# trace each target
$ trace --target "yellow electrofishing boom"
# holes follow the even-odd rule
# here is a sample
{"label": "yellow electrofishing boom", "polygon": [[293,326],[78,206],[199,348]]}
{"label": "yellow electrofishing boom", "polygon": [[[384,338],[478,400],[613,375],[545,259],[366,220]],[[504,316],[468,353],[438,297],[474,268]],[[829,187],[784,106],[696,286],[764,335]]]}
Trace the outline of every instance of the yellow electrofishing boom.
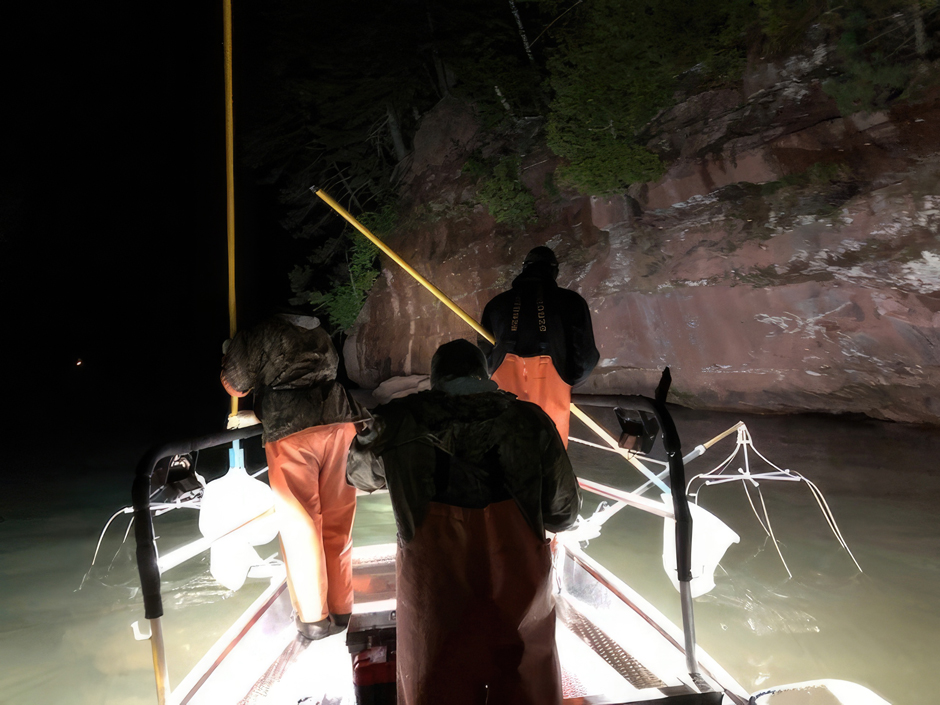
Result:
{"label": "yellow electrofishing boom", "polygon": [[[233,102],[232,53],[232,17],[231,0],[224,0],[223,10],[225,107],[226,149],[227,233],[229,295],[228,299],[229,319],[229,338],[234,338],[237,328],[235,286],[234,190]],[[236,415],[238,411],[238,397],[231,396],[231,415]]]}
{"label": "yellow electrofishing boom", "polygon": [[[435,286],[413,268],[388,246],[373,234],[343,207],[319,187],[314,186],[309,189],[401,267],[469,325],[481,336],[492,344],[496,342],[494,336],[477,322]],[[618,442],[606,430],[573,404],[570,405],[571,412],[612,448],[644,474],[649,472],[645,467],[635,461],[631,454],[620,447]]]}
{"label": "yellow electrofishing boom", "polygon": [[404,260],[383,242],[373,234],[335,200],[318,187],[314,186],[309,189],[319,197],[341,216],[401,267],[443,303],[473,328],[479,334],[491,343],[495,344],[495,338],[463,310],[435,286],[415,270]]}

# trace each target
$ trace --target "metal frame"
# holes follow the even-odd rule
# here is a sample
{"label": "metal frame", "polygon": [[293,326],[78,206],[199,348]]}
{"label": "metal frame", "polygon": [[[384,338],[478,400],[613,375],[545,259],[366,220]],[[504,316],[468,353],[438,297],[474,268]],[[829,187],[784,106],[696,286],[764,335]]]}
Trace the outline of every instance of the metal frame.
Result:
{"label": "metal frame", "polygon": [[150,622],[151,630],[150,638],[154,665],[155,680],[159,705],[165,705],[170,692],[168,671],[161,619],[164,613],[161,592],[161,579],[152,514],[150,507],[151,479],[157,463],[167,457],[182,455],[260,435],[262,431],[261,425],[257,425],[185,440],[166,443],[153,447],[142,457],[137,466],[132,491],[134,513],[137,567],[140,577],[146,617]]}

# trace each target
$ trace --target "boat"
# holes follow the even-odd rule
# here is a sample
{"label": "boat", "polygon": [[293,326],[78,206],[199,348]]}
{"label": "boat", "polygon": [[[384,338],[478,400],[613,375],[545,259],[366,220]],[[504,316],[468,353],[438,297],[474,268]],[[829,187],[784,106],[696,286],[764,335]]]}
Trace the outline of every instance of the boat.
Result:
{"label": "boat", "polygon": [[[582,490],[615,502],[552,539],[558,646],[565,705],[623,705],[652,702],[668,705],[815,705],[819,703],[883,705],[887,702],[861,685],[828,679],[747,692],[724,668],[695,643],[693,596],[708,590],[715,564],[736,536],[726,536],[704,520],[706,510],[690,505],[685,491],[665,493],[660,501],[644,496],[643,489],[653,486],[687,487],[684,464],[702,455],[710,446],[735,432],[747,439],[740,423],[682,456],[679,436],[665,403],[670,374],[667,368],[654,398],[636,396],[581,398],[582,404],[615,406],[626,444],[648,450],[659,434],[668,460],[656,461],[639,449],[625,454],[650,477],[636,493],[580,479]],[[296,633],[283,565],[268,561],[245,567],[241,575],[260,567],[269,583],[258,598],[241,614],[172,691],[162,628],[161,574],[222,542],[264,542],[249,536],[272,519],[264,500],[236,503],[256,516],[233,514],[227,525],[161,556],[155,537],[153,515],[207,501],[214,484],[220,488],[229,474],[205,484],[189,461],[200,450],[230,446],[231,473],[257,499],[259,493],[248,483],[238,453],[239,443],[261,434],[260,424],[187,440],[162,444],[150,449],[138,462],[133,491],[133,508],[138,572],[149,631],[133,625],[137,638],[151,641],[158,703],[232,705],[287,703],[360,705],[395,702],[395,544],[353,547],[355,606],[347,631],[311,643]],[[664,518],[664,566],[680,590],[682,625],[675,625],[648,601],[583,550],[582,543],[598,535],[611,513],[627,507]],[[692,526],[711,533],[698,535],[699,553],[693,555]],[[702,558],[700,551],[719,542],[718,557]],[[658,476],[647,466],[658,462],[667,467]]]}
{"label": "boat", "polygon": [[[105,526],[102,537],[117,516],[132,513],[141,590],[148,627],[132,624],[134,637],[151,642],[157,705],[252,705],[259,702],[317,705],[376,705],[395,702],[395,641],[396,625],[395,544],[353,547],[354,610],[346,631],[312,642],[296,633],[283,563],[261,559],[252,547],[273,539],[273,506],[268,485],[245,471],[241,442],[261,435],[261,425],[255,424],[196,438],[158,444],[146,452],[137,465],[130,506],[118,511]],[[746,430],[741,423],[682,456],[679,436],[665,402],[671,379],[667,367],[654,397],[582,397],[582,404],[615,407],[622,428],[619,442],[573,404],[571,412],[648,479],[633,493],[581,479],[581,489],[613,501],[569,531],[553,536],[556,635],[566,705],[624,705],[653,702],[669,705],[887,705],[885,701],[861,685],[835,680],[812,681],[747,693],[721,665],[695,644],[693,599],[711,588],[714,567],[737,535],[703,509],[689,502],[684,466],[727,435],[738,432],[737,448],[749,449]],[[162,621],[164,610],[161,590],[164,574],[208,550],[211,573],[224,586],[236,591],[249,575],[268,582],[264,590],[187,673],[176,688],[171,688]],[[682,626],[674,624],[641,595],[584,552],[581,543],[599,535],[606,520],[626,507],[658,515],[664,519],[664,566],[680,595]],[[225,1],[225,23],[230,333],[235,333],[231,57],[231,6]],[[201,537],[161,554],[154,529],[154,517],[181,508],[199,509]],[[481,335],[493,337],[316,186],[311,190]],[[199,451],[230,446],[230,471],[207,484],[195,470],[194,457]],[[660,434],[668,461],[655,461],[646,454]],[[729,481],[718,467],[705,482]],[[659,502],[643,494],[653,486],[662,492]],[[665,468],[657,474],[647,466],[658,462]],[[772,535],[766,512],[761,525]],[[796,479],[780,469],[782,476],[763,479]],[[749,471],[742,479],[757,482]],[[233,399],[232,416],[237,417],[237,404]]]}

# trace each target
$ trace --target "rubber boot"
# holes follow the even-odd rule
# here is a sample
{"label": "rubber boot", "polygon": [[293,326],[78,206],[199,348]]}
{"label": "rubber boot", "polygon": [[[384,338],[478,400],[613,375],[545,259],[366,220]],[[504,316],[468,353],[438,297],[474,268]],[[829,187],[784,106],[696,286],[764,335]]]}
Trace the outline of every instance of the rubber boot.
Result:
{"label": "rubber boot", "polygon": [[308,640],[315,641],[326,637],[331,634],[331,622],[329,618],[310,623],[301,621],[300,617],[295,614],[294,619],[295,625],[300,635]]}
{"label": "rubber boot", "polygon": [[335,614],[331,613],[329,616],[329,620],[331,623],[330,633],[333,634],[339,633],[345,630],[348,626],[349,620],[350,622],[351,613],[339,614]]}

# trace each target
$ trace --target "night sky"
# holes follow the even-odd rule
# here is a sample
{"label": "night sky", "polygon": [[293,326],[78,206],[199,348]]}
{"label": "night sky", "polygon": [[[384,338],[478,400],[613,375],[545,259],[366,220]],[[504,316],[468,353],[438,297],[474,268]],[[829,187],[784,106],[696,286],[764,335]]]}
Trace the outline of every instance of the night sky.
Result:
{"label": "night sky", "polygon": [[[0,283],[5,323],[6,373],[5,434],[22,442],[98,444],[109,438],[144,444],[221,429],[229,403],[217,380],[222,341],[228,336],[225,203],[222,3],[72,3],[56,2],[7,15],[3,23],[4,138],[0,222]],[[288,298],[285,234],[275,224],[272,196],[253,184],[250,173],[236,171],[239,309],[245,319]],[[238,34],[236,17],[236,131],[238,127]]]}

